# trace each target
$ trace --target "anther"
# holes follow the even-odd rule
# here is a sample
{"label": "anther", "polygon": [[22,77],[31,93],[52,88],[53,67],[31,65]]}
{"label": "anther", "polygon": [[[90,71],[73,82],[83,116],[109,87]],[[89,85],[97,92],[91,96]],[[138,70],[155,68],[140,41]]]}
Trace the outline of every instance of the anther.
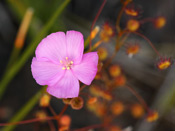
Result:
{"label": "anther", "polygon": [[68,60],[68,57],[66,57],[66,60]]}
{"label": "anther", "polygon": [[67,68],[63,67],[61,68],[64,70]]}
{"label": "anther", "polygon": [[71,64],[73,64],[73,61],[70,61]]}
{"label": "anther", "polygon": [[70,68],[71,67],[67,67],[68,71]]}
{"label": "anther", "polygon": [[61,59],[60,61],[61,65],[63,63]]}

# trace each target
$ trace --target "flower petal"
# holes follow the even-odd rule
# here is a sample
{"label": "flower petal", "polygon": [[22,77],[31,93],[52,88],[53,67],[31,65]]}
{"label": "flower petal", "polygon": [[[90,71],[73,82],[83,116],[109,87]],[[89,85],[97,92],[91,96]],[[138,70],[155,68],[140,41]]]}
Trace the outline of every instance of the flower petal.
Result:
{"label": "flower petal", "polygon": [[32,61],[31,67],[32,73],[33,76],[37,83],[41,85],[53,85],[58,82],[60,78],[64,75],[65,71],[66,70],[62,70],[62,67],[51,62],[47,61],[37,60],[38,59],[34,57]]}
{"label": "flower petal", "polygon": [[60,61],[61,60],[66,57],[67,54],[66,49],[66,40],[65,33],[63,32],[55,32],[57,33],[53,33],[49,35],[40,42],[37,48],[35,54],[36,52],[36,58],[46,58],[55,63],[59,63]]}
{"label": "flower petal", "polygon": [[67,31],[66,35],[67,47],[67,54],[70,59],[74,61],[75,64],[77,64],[81,62],[82,57],[84,49],[84,41],[83,36],[80,32],[74,31]]}
{"label": "flower petal", "polygon": [[84,54],[82,60],[80,64],[76,65],[73,66],[72,69],[73,72],[76,77],[82,82],[87,85],[90,85],[95,76],[97,72],[98,57],[97,52],[92,52]]}
{"label": "flower petal", "polygon": [[50,94],[58,98],[70,98],[77,97],[79,93],[79,83],[78,79],[74,76],[71,70],[66,70],[65,75],[53,86],[48,86],[47,91]]}

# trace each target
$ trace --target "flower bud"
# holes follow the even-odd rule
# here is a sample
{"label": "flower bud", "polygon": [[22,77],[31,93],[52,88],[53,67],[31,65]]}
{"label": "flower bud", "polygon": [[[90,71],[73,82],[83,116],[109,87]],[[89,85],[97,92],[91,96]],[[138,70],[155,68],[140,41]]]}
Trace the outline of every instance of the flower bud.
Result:
{"label": "flower bud", "polygon": [[45,95],[42,95],[40,99],[40,103],[39,103],[41,107],[45,107],[49,106],[50,102],[51,96],[47,94],[43,94]]}
{"label": "flower bud", "polygon": [[128,30],[133,32],[138,30],[138,29],[140,25],[140,24],[137,20],[131,19],[127,22],[127,28]]}
{"label": "flower bud", "polygon": [[109,131],[121,131],[121,128],[118,126],[110,126],[109,129]]}
{"label": "flower bud", "polygon": [[140,48],[141,47],[137,44],[133,44],[131,45],[132,44],[128,45],[127,49],[126,50],[127,55],[130,57],[131,57],[139,52]]}
{"label": "flower bud", "polygon": [[120,75],[121,73],[121,69],[119,65],[112,65],[111,67],[110,65],[109,72],[112,77],[116,77]]}
{"label": "flower bud", "polygon": [[136,104],[132,105],[131,110],[131,114],[134,116],[132,117],[138,118],[142,117],[144,113],[144,111],[143,107],[139,104]]}
{"label": "flower bud", "polygon": [[158,17],[155,21],[154,24],[157,29],[159,29],[163,27],[166,23],[166,21],[165,17],[161,16],[162,17]]}
{"label": "flower bud", "polygon": [[71,123],[71,119],[70,116],[66,115],[64,115],[60,117],[59,122],[60,126],[64,126],[69,127]]}
{"label": "flower bud", "polygon": [[122,102],[116,102],[112,104],[111,107],[111,112],[115,115],[120,115],[124,110],[124,106]]}
{"label": "flower bud", "polygon": [[36,114],[36,118],[42,119],[41,120],[41,122],[45,122],[47,120],[45,120],[47,116],[45,112],[43,111],[37,111]]}
{"label": "flower bud", "polygon": [[106,48],[100,47],[99,49],[98,47],[97,53],[98,51],[98,55],[100,60],[105,60],[106,59],[108,54]]}
{"label": "flower bud", "polygon": [[87,103],[89,104],[93,104],[97,102],[97,98],[95,97],[91,97],[90,100],[89,98]]}
{"label": "flower bud", "polygon": [[115,85],[118,86],[124,86],[126,82],[126,79],[124,75],[121,75],[115,78]]}

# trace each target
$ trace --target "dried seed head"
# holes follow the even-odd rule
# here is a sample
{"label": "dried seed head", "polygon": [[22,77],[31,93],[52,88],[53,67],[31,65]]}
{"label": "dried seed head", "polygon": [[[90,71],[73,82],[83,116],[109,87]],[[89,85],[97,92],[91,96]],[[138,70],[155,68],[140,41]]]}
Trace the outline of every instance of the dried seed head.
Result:
{"label": "dried seed head", "polygon": [[84,104],[84,101],[82,97],[77,97],[73,98],[70,102],[70,106],[71,104],[72,109],[78,110],[82,108]]}
{"label": "dried seed head", "polygon": [[132,105],[131,110],[131,114],[134,116],[132,117],[138,118],[142,117],[144,113],[144,111],[143,107],[139,104],[136,104]]}
{"label": "dried seed head", "polygon": [[65,98],[67,99],[62,99],[64,104],[70,104],[70,100],[71,102],[72,98]]}

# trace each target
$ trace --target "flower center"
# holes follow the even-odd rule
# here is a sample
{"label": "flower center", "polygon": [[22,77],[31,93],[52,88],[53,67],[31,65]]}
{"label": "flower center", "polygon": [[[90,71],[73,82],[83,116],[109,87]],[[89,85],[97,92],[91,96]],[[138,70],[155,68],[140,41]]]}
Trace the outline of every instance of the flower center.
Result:
{"label": "flower center", "polygon": [[60,62],[63,67],[62,68],[63,70],[67,69],[67,70],[71,69],[72,65],[73,65],[73,61],[71,61],[67,56],[64,60],[60,60]]}

